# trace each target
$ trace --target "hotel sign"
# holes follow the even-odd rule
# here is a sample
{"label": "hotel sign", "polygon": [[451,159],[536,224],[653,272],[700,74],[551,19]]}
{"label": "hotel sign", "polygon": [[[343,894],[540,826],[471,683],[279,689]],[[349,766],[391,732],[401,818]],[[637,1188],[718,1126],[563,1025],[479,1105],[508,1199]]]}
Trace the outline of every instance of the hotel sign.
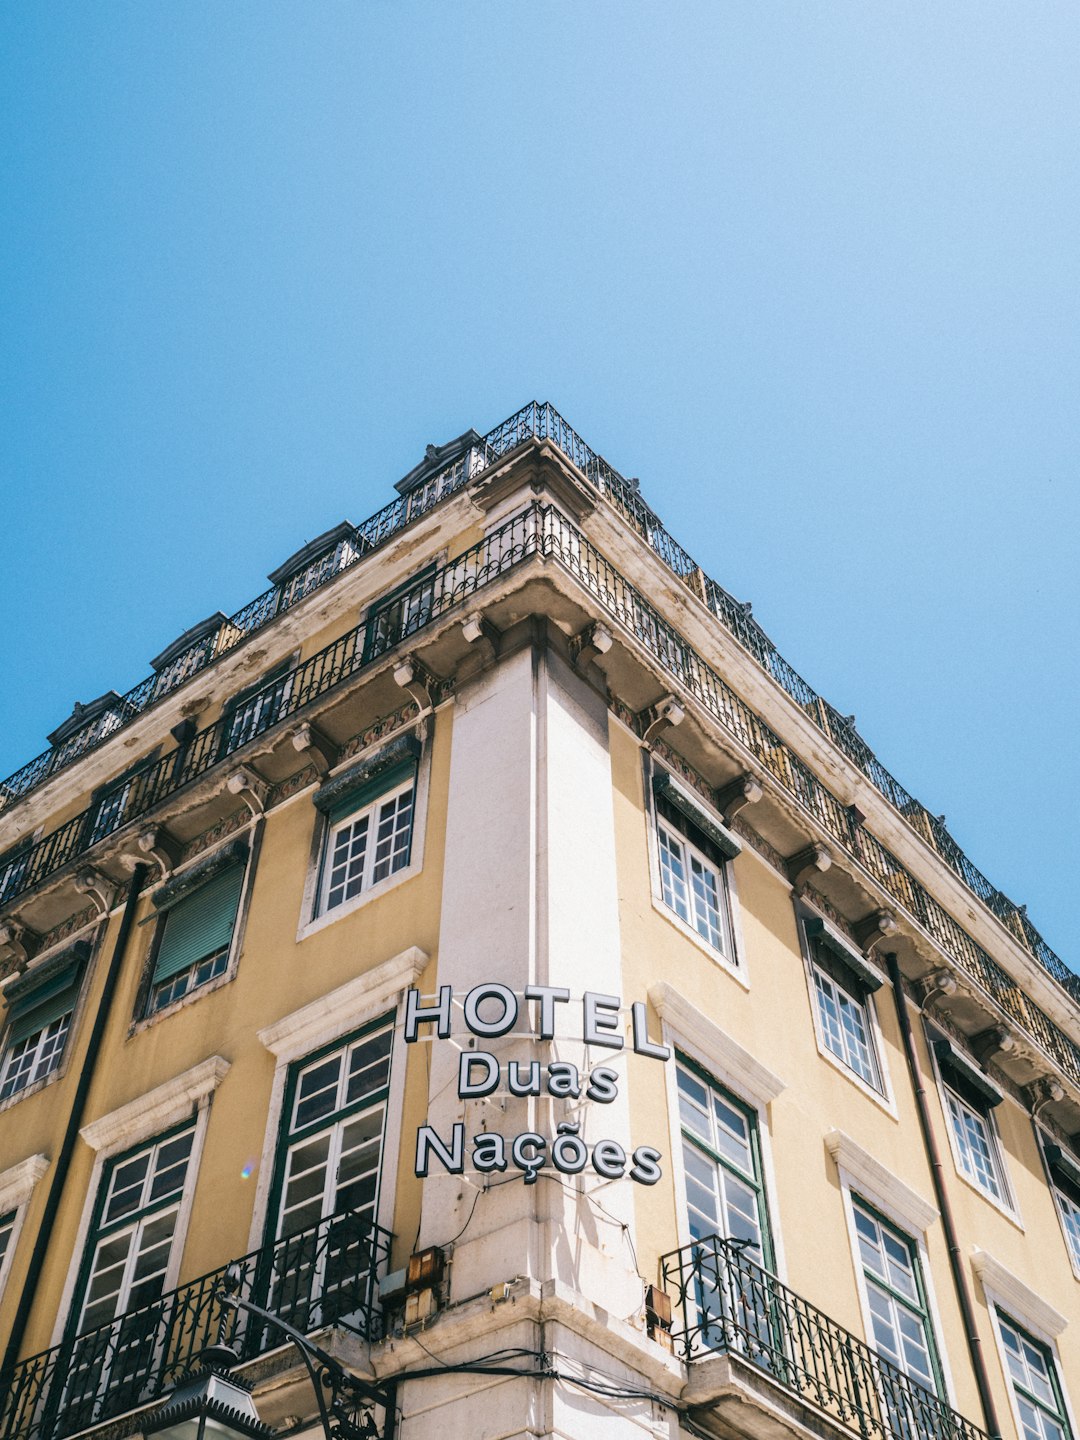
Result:
{"label": "hotel sign", "polygon": [[[519,1170],[529,1185],[549,1163],[559,1174],[576,1175],[589,1168],[604,1179],[628,1178],[645,1186],[661,1180],[661,1151],[644,1144],[628,1154],[619,1142],[605,1138],[588,1145],[581,1136],[579,1121],[560,1122],[552,1139],[530,1130],[509,1138],[486,1130],[469,1137],[470,1168],[482,1174]],[[464,1100],[486,1097],[503,1086],[510,1095],[521,1098],[546,1094],[558,1099],[583,1099],[599,1104],[611,1104],[618,1096],[619,1075],[612,1066],[600,1064],[584,1072],[568,1061],[510,1060],[504,1067],[489,1049],[468,1049],[459,1056],[457,1094]],[[556,1006],[572,1005],[570,991],[561,987],[530,985],[524,991],[524,1001],[536,1003],[532,1030],[515,1030],[521,1011],[520,999],[508,986],[492,981],[472,987],[461,1004],[466,1027],[473,1036],[486,1041],[510,1034],[549,1042],[555,1038]],[[620,1027],[621,998],[587,991],[580,999],[580,1036],[585,1045],[621,1051],[626,1043]],[[434,1159],[450,1174],[463,1174],[466,1156],[465,1126],[457,1121],[446,1138],[428,1124],[417,1131],[414,1170],[418,1178],[427,1178]],[[405,1041],[411,1044],[422,1038],[451,1038],[452,987],[441,986],[435,1003],[426,1003],[419,992],[410,988],[406,1000]],[[631,1047],[634,1053],[665,1063],[670,1057],[670,1048],[648,1038],[645,1003],[635,1001],[631,1007]],[[421,1027],[435,1027],[421,1035]]]}

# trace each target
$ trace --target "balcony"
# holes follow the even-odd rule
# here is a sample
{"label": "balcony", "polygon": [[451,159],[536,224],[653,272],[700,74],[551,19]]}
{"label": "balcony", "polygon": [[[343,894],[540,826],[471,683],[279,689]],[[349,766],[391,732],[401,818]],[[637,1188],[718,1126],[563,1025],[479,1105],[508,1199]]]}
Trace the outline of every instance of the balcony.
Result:
{"label": "balcony", "polygon": [[[673,1252],[661,1259],[662,1283],[673,1300],[672,1342],[691,1370],[687,1397],[696,1411],[722,1407],[722,1395],[737,1386],[745,1396],[756,1390],[762,1409],[787,1413],[790,1433],[850,1433],[864,1440],[988,1440],[987,1434],[820,1311],[745,1256],[741,1247],[714,1235]],[[721,1356],[735,1363],[721,1368],[712,1364]],[[735,1377],[746,1366],[751,1384]],[[737,1402],[745,1417],[747,1404]]]}
{"label": "balcony", "polygon": [[[343,1211],[249,1254],[112,1321],[19,1363],[0,1402],[0,1440],[59,1440],[155,1402],[173,1388],[204,1347],[217,1339],[220,1308],[215,1298],[228,1271],[239,1283],[238,1296],[269,1310],[299,1330],[309,1333],[335,1324],[371,1340],[380,1337],[381,1316],[376,1307],[378,1278],[386,1269],[392,1235],[355,1212]],[[281,1346],[280,1336],[249,1316],[230,1310],[225,1338],[246,1362]]]}

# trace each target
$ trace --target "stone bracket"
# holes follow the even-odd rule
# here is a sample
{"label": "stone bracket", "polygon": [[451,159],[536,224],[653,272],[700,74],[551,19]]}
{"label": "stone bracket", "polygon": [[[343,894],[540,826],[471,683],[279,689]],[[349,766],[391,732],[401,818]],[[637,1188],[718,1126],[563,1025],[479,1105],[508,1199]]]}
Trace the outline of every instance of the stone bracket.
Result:
{"label": "stone bracket", "polygon": [[137,838],[136,845],[141,854],[154,861],[158,866],[163,877],[169,874],[179,861],[183,848],[180,842],[163,826],[154,826],[140,833]]}
{"label": "stone bracket", "polygon": [[813,842],[787,859],[786,865],[790,882],[797,891],[811,880],[831,868],[833,861],[832,852],[821,842]]}
{"label": "stone bracket", "polygon": [[396,684],[407,692],[417,704],[421,712],[433,709],[445,696],[449,688],[448,682],[437,676],[424,665],[414,653],[403,657],[393,670],[393,677]]}
{"label": "stone bracket", "polygon": [[668,694],[653,706],[639,713],[639,723],[643,722],[645,726],[642,738],[644,744],[648,745],[662,733],[681,724],[685,717],[686,712],[684,707],[674,695]]}
{"label": "stone bracket", "polygon": [[1007,1026],[997,1025],[980,1032],[973,1037],[970,1042],[974,1053],[980,1064],[985,1068],[989,1061],[1018,1055],[1019,1047],[1016,1037]]}
{"label": "stone bracket", "polygon": [[723,817],[725,823],[729,825],[738,813],[747,806],[755,804],[761,799],[763,792],[762,785],[752,773],[745,772],[716,792],[716,807]]}
{"label": "stone bracket", "polygon": [[250,766],[242,766],[229,774],[226,780],[226,788],[230,793],[239,797],[248,808],[254,818],[264,813],[270,789],[268,782],[264,779]]}
{"label": "stone bracket", "polygon": [[15,969],[20,972],[24,969],[41,944],[41,935],[12,916],[0,923],[0,951],[7,960],[13,963]]}
{"label": "stone bracket", "polygon": [[600,622],[595,622],[570,638],[568,647],[572,663],[577,669],[581,670],[611,649],[613,642],[613,637],[609,629]]}
{"label": "stone bracket", "polygon": [[313,765],[318,775],[323,776],[337,764],[339,755],[339,747],[314,725],[306,722],[289,731],[288,738],[295,751],[300,754]]}
{"label": "stone bracket", "polygon": [[73,878],[74,887],[78,892],[87,896],[96,907],[97,918],[108,913],[116,897],[117,889],[116,883],[93,867],[86,865],[76,872]]}
{"label": "stone bracket", "polygon": [[899,928],[897,918],[886,909],[878,909],[854,924],[852,933],[865,954],[870,955],[881,942],[894,936]]}

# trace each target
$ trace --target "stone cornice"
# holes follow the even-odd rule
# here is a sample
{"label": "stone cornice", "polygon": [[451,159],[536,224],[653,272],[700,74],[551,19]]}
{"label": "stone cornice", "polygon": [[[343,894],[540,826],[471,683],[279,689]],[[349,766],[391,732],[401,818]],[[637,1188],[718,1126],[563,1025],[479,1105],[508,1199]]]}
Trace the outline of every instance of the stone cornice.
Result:
{"label": "stone cornice", "polygon": [[195,1107],[221,1083],[230,1068],[230,1061],[215,1055],[130,1102],[82,1127],[79,1134],[93,1150],[108,1154],[148,1138],[187,1118]]}
{"label": "stone cornice", "polygon": [[764,1107],[786,1089],[786,1081],[758,1060],[732,1037],[702,1013],[701,1009],[668,982],[662,981],[649,988],[649,1000],[664,1023],[673,1033],[673,1037],[696,1049],[718,1078],[733,1084]]}
{"label": "stone cornice", "polygon": [[972,1268],[979,1277],[985,1290],[1001,1302],[1011,1317],[1036,1333],[1055,1338],[1066,1328],[1068,1319],[987,1251],[974,1247],[970,1256]]}
{"label": "stone cornice", "polygon": [[886,1210],[890,1210],[912,1230],[923,1234],[938,1217],[937,1209],[844,1132],[834,1129],[825,1135],[825,1145],[839,1169],[847,1175],[866,1199]]}
{"label": "stone cornice", "polygon": [[50,1163],[45,1155],[39,1153],[24,1160],[0,1173],[0,1214],[19,1209],[29,1198],[36,1185],[47,1171]]}

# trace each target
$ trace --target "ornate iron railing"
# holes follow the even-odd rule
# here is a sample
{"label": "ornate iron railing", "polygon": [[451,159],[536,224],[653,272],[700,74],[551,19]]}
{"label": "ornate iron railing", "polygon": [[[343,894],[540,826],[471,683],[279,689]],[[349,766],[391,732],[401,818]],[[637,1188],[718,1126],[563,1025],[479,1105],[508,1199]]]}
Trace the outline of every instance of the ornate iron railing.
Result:
{"label": "ornate iron railing", "polygon": [[[645,646],[671,676],[692,695],[857,862],[1019,1028],[1027,1033],[1076,1085],[1080,1085],[1080,1048],[955,920],[897,858],[732,689],[559,510],[535,501],[451,562],[370,610],[366,622],[306,661],[285,680],[277,677],[245,701],[244,714],[256,716],[236,730],[236,712],[219,719],[178,751],[166,755],[123,783],[121,802],[114,791],[21,854],[0,873],[0,905],[33,886],[235,753],[238,745],[290,717],[467,598],[535,554],[556,560],[590,592],[607,614]],[[1080,978],[1070,976],[1069,990],[1080,999]]]}
{"label": "ornate iron railing", "polygon": [[662,1283],[673,1299],[673,1341],[688,1364],[718,1352],[734,1354],[768,1375],[776,1384],[868,1440],[988,1440],[985,1432],[830,1318],[741,1253],[739,1245],[710,1236],[661,1258]]}
{"label": "ornate iron railing", "polygon": [[[353,1211],[342,1211],[305,1230],[289,1235],[102,1325],[17,1364],[0,1403],[0,1440],[56,1440],[156,1401],[172,1388],[205,1346],[218,1339],[220,1308],[216,1298],[228,1271],[237,1281],[239,1296],[267,1309],[305,1333],[330,1325],[341,1325],[372,1339],[379,1338],[381,1320],[377,1304],[377,1281],[387,1266],[391,1234]],[[280,1336],[253,1318],[227,1310],[224,1338],[247,1361],[280,1345]]]}
{"label": "ornate iron railing", "polygon": [[119,782],[92,805],[25,850],[0,871],[0,906],[35,886],[218,765],[230,759],[245,744],[298,712],[378,659],[386,651],[438,618],[447,610],[540,548],[547,509],[535,504],[503,524],[458,557],[383,604],[373,604],[365,624],[339,638],[285,676],[277,676],[187,742]]}
{"label": "ornate iron railing", "polygon": [[289,581],[258,596],[208,635],[200,638],[158,674],[144,680],[63,743],[29,762],[0,784],[0,810],[25,795],[51,775],[95,748],[152,704],[213,663],[274,618],[354,564],[522,444],[532,439],[549,440],[586,476],[681,581],[697,595],[724,626],[805,712],[1056,981],[1077,997],[1079,979],[1047,943],[1020,906],[1008,899],[968,858],[946,828],[943,817],[935,817],[896,780],[857,733],[852,717],[841,716],[784,658],[754,618],[749,605],[738,602],[703,570],[669,533],[636,487],[589,447],[551,405],[532,402],[489,432],[482,441],[408,495],[395,499]]}

